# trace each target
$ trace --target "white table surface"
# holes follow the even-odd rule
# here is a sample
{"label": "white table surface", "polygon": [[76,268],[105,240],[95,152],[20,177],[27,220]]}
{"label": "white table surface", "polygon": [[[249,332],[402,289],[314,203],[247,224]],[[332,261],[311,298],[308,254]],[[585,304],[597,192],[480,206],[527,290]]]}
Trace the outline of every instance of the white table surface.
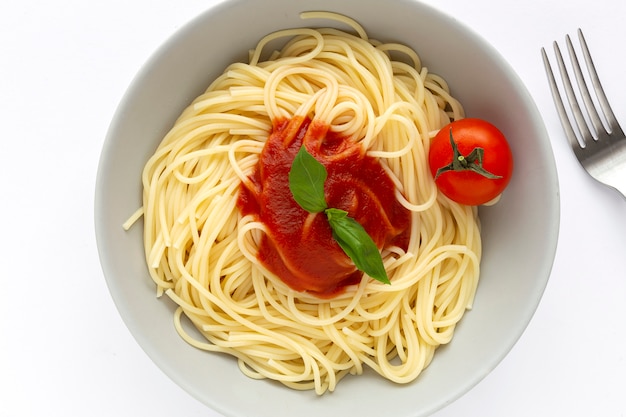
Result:
{"label": "white table surface", "polygon": [[[107,290],[97,254],[93,223],[93,200],[97,163],[108,125],[123,94],[138,69],[164,40],[214,2],[210,0],[10,1],[0,3],[0,345],[0,416],[188,416],[221,417],[172,383],[143,352],[124,325]],[[520,1],[480,0],[426,1],[468,25],[493,44],[518,72],[542,112],[555,154],[561,189],[560,239],[551,278],[535,316],[516,346],[494,371],[462,398],[436,413],[436,417],[469,416],[626,416],[626,199],[590,179],[579,166],[565,140],[553,106],[539,52],[541,48],[582,26],[616,113],[626,125],[626,48],[626,3],[621,0],[530,0]]]}

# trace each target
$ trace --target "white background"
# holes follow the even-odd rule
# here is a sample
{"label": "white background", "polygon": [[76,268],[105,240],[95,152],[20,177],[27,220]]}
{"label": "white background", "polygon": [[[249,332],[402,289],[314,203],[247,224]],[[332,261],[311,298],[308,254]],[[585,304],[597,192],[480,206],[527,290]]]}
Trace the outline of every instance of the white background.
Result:
{"label": "white background", "polygon": [[[60,0],[4,0],[0,10],[0,416],[189,416],[220,417],[173,384],[144,354],[125,327],[109,295],[98,260],[93,223],[93,197],[98,158],[110,120],[131,79],[157,47],[184,24],[215,2],[208,0],[120,0],[98,1]],[[577,163],[563,135],[550,97],[539,49],[582,26],[616,113],[626,126],[626,48],[626,3],[621,0],[530,0],[510,2],[497,0],[426,0],[472,28],[492,44],[517,71],[539,107],[549,131],[559,173],[562,205],[560,239],[552,275],[541,303],[526,332],[504,361],[472,391],[437,413],[437,417],[468,416],[626,416],[626,199],[590,179]]]}

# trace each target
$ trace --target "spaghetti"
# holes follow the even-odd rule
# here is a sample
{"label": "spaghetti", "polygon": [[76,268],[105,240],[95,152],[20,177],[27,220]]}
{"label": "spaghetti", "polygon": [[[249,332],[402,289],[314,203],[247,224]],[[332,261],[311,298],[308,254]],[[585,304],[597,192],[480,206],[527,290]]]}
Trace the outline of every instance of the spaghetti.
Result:
{"label": "spaghetti", "polygon": [[[237,358],[242,372],[252,378],[270,378],[294,389],[313,389],[319,394],[334,390],[339,379],[349,374],[361,374],[366,366],[397,384],[412,382],[431,361],[437,347],[451,340],[455,326],[472,303],[477,285],[481,248],[476,208],[458,205],[439,194],[426,164],[430,138],[447,122],[464,117],[462,107],[450,94],[446,82],[422,67],[419,56],[406,46],[375,41],[353,20],[332,13],[302,13],[303,18],[331,18],[350,26],[352,33],[332,28],[282,30],[264,37],[250,54],[249,63],[234,63],[186,108],[147,163],[143,173],[143,207],[124,226],[128,227],[143,215],[146,260],[160,297],[165,292],[178,306],[174,319],[178,332],[190,344],[203,350],[227,353]],[[362,146],[368,156],[378,160],[393,183],[396,200],[411,214],[407,245],[387,245],[381,253],[391,285],[382,284],[365,276],[332,298],[320,298],[314,294],[294,290],[258,261],[259,246],[268,228],[256,215],[242,215],[236,204],[242,186],[248,186],[266,142],[278,121],[304,117],[326,124],[330,131]],[[279,39],[287,39],[285,46],[264,58],[266,44]],[[183,326],[184,316],[192,322],[205,339],[194,338]]]}

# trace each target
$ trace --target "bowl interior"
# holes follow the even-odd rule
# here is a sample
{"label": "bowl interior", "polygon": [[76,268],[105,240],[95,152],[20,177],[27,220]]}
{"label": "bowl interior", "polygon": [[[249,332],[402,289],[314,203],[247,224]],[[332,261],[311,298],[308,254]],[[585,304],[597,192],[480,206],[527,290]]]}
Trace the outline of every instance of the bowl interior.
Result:
{"label": "bowl interior", "polygon": [[[550,274],[557,240],[559,217],[558,185],[552,152],[539,113],[520,80],[493,48],[457,21],[425,5],[410,1],[264,0],[223,2],[190,22],[157,51],[135,79],[121,103],[106,138],[99,167],[96,191],[95,216],[96,233],[102,266],[111,293],[123,319],[140,345],[163,371],[196,398],[227,416],[272,416],[369,415],[424,416],[448,404],[470,389],[497,365],[523,333],[538,304]],[[164,297],[158,300],[144,261],[141,224],[126,232],[120,225],[141,205],[141,168],[184,107],[232,62],[246,58],[247,52],[264,35],[275,30],[297,26],[327,26],[329,22],[299,20],[299,11],[324,10],[346,14],[360,22],[372,38],[405,43],[414,48],[430,71],[444,76],[470,116],[485,118],[500,128],[510,141],[516,164],[513,178],[501,201],[493,207],[481,208],[484,246],[481,279],[473,310],[466,313],[451,343],[439,349],[430,365],[415,382],[399,387],[371,373],[342,380],[336,391],[319,398],[312,392],[295,392],[273,382],[251,380],[241,374],[233,358],[199,351],[186,344],[174,330],[172,319],[173,305]]]}

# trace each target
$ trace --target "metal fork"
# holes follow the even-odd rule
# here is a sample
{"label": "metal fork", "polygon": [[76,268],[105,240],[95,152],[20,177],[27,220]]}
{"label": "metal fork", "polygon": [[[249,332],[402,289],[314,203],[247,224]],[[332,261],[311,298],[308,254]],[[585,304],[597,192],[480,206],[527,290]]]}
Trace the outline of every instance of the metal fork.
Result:
{"label": "metal fork", "polygon": [[613,112],[602,87],[582,32],[579,28],[578,35],[581,48],[594,91],[606,124],[604,125],[590,94],[570,37],[566,35],[566,43],[579,91],[579,95],[582,99],[587,113],[586,118],[580,107],[558,45],[555,40],[554,45],[555,54],[565,91],[576,126],[580,136],[578,138],[567,113],[548,58],[545,49],[541,48],[543,60],[553,97],[563,128],[575,154],[578,160],[590,175],[598,181],[616,189],[626,198],[626,137]]}

